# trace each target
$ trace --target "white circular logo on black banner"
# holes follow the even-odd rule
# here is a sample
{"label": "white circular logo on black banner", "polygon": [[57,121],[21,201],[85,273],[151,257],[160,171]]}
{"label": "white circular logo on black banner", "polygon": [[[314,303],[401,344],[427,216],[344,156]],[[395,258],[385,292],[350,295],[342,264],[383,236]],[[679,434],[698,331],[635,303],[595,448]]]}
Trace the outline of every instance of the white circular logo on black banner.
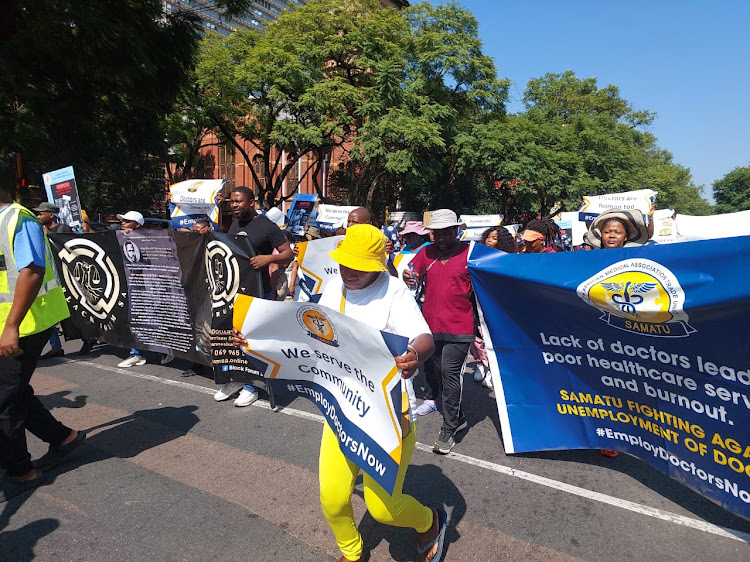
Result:
{"label": "white circular logo on black banner", "polygon": [[240,283],[239,265],[236,258],[228,246],[217,240],[208,242],[205,257],[205,264],[211,289],[212,299],[212,305],[213,309],[224,307],[232,303],[238,291]]}
{"label": "white circular logo on black banner", "polygon": [[70,298],[86,310],[94,317],[103,322],[107,320],[118,301],[120,290],[120,279],[114,264],[101,247],[88,239],[77,238],[67,241],[59,253],[66,290],[70,293]]}

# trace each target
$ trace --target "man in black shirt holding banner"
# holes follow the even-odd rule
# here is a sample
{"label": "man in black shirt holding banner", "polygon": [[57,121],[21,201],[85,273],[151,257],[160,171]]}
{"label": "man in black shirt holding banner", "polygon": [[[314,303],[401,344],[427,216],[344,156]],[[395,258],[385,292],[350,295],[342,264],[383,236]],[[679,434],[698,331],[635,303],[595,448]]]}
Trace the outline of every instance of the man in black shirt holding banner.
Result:
{"label": "man in black shirt holding banner", "polygon": [[[230,202],[233,214],[233,221],[227,234],[231,236],[247,236],[256,255],[250,258],[250,265],[261,273],[264,298],[272,300],[276,282],[270,277],[268,266],[277,263],[279,267],[275,275],[284,270],[294,257],[288,241],[279,228],[266,217],[257,213],[254,192],[246,186],[237,186],[232,190]],[[230,382],[223,385],[213,398],[218,401],[226,400],[241,388],[240,396],[234,402],[235,406],[248,406],[258,398],[257,389],[251,385],[243,385],[243,383]],[[274,254],[275,249],[278,253]]]}

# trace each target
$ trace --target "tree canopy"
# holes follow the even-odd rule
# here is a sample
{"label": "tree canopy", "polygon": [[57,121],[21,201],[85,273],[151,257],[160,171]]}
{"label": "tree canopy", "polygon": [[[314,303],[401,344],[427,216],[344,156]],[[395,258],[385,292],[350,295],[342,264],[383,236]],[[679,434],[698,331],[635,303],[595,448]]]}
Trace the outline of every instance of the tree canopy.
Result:
{"label": "tree canopy", "polygon": [[[648,130],[656,115],[633,108],[614,85],[599,87],[595,78],[578,78],[571,70],[530,80],[524,93],[524,110],[506,115],[508,80],[499,77],[494,61],[484,53],[475,16],[457,4],[416,4],[402,10],[383,8],[377,0],[315,0],[283,14],[263,32],[239,30],[226,37],[208,33],[202,40],[193,11],[167,15],[160,0],[85,1],[81,0],[32,0],[2,4],[0,33],[0,144],[3,153],[22,150],[30,175],[73,164],[87,205],[103,210],[148,207],[164,195],[164,164],[171,182],[202,174],[206,141],[232,146],[245,160],[260,199],[275,204],[285,197],[282,187],[301,158],[316,187],[323,162],[331,162],[327,195],[329,201],[365,205],[378,212],[386,205],[411,210],[449,206],[461,212],[503,212],[509,222],[529,212],[541,215],[577,208],[582,196],[649,187],[660,191],[658,205],[694,215],[711,212],[687,169],[677,164]],[[242,13],[252,0],[221,0],[215,3],[228,14]],[[718,183],[721,197],[741,190]],[[725,198],[722,205],[745,205]]]}
{"label": "tree canopy", "polygon": [[736,168],[714,183],[713,188],[714,197],[716,202],[715,213],[727,213],[750,210],[750,166]]}
{"label": "tree canopy", "polygon": [[482,207],[496,207],[511,221],[518,220],[525,211],[545,215],[578,208],[583,196],[650,188],[659,191],[658,207],[677,207],[683,213],[703,214],[709,211],[708,203],[700,197],[699,189],[693,185],[689,171],[673,163],[671,153],[656,146],[656,139],[644,128],[655,118],[649,111],[635,111],[612,84],[600,90],[594,78],[580,80],[571,70],[560,74],[550,74],[530,81],[524,95],[525,112],[475,125],[459,136],[461,168],[485,185]]}
{"label": "tree canopy", "polygon": [[[191,13],[165,14],[162,0],[112,0],[92,2],[84,0],[27,0],[3,2],[0,15],[0,152],[22,152],[26,167],[26,174],[34,182],[39,182],[42,172],[73,165],[85,199],[100,209],[122,209],[126,206],[146,209],[164,195],[163,159],[167,153],[162,117],[171,112],[178,93],[189,85],[199,38],[197,17]],[[250,0],[219,0],[218,4],[227,14],[238,13],[250,5]]]}
{"label": "tree canopy", "polygon": [[[200,107],[210,118],[223,142],[232,143],[248,163],[260,198],[278,202],[282,196],[282,185],[296,161],[306,153],[316,163],[311,172],[316,179],[319,164],[335,150],[343,155],[332,172],[330,190],[341,202],[378,207],[390,200],[416,198],[423,206],[439,185],[447,161],[453,158],[452,139],[462,124],[492,112],[502,111],[507,83],[497,79],[493,62],[481,52],[477,20],[467,11],[454,4],[443,6],[420,5],[401,11],[381,7],[377,0],[314,0],[300,9],[283,14],[264,34],[241,30],[226,38],[210,35],[204,42],[196,72],[202,95]],[[262,179],[244,147],[245,142],[256,149],[262,161]],[[282,163],[279,153],[286,150],[288,158]]]}

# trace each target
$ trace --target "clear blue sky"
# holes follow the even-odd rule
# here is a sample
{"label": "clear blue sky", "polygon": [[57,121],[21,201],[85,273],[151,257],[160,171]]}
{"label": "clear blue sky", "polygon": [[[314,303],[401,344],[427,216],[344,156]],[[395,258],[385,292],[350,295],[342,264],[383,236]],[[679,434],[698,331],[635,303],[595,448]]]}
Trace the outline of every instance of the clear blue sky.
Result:
{"label": "clear blue sky", "polygon": [[460,0],[478,19],[485,52],[493,58],[500,76],[511,80],[509,112],[523,110],[520,100],[528,80],[551,72],[558,73],[571,68],[579,78],[596,77],[600,88],[612,83],[635,109],[646,109],[656,113],[656,119],[648,130],[657,137],[659,146],[672,152],[675,162],[690,169],[695,185],[704,186],[704,196],[712,201],[711,184],[736,167],[750,165],[750,0],[622,0],[615,2],[604,0],[517,0],[510,2],[499,0]]}

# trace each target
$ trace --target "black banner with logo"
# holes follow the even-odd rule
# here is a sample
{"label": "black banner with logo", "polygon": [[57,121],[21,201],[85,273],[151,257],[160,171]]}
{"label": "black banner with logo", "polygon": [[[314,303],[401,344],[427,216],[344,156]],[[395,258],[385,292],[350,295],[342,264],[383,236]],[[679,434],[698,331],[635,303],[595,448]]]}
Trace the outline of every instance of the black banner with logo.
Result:
{"label": "black banner with logo", "polygon": [[255,252],[246,236],[240,236],[235,239],[222,234],[211,233],[208,237],[205,253],[205,267],[210,285],[211,325],[211,351],[215,383],[222,384],[232,381],[253,383],[262,379],[261,370],[252,365],[252,359],[232,345],[231,335],[235,295],[242,294],[258,297],[262,295],[262,278],[260,272],[253,269],[249,262],[250,257],[255,256]]}
{"label": "black banner with logo", "polygon": [[66,339],[93,338],[119,347],[167,353],[206,365],[213,365],[216,383],[255,380],[260,374],[230,342],[234,297],[238,292],[252,296],[262,296],[261,274],[250,266],[249,258],[254,252],[245,237],[236,241],[221,233],[200,234],[189,232],[138,229],[131,232],[111,231],[86,234],[56,234],[50,236],[60,280],[72,315],[63,325]]}

